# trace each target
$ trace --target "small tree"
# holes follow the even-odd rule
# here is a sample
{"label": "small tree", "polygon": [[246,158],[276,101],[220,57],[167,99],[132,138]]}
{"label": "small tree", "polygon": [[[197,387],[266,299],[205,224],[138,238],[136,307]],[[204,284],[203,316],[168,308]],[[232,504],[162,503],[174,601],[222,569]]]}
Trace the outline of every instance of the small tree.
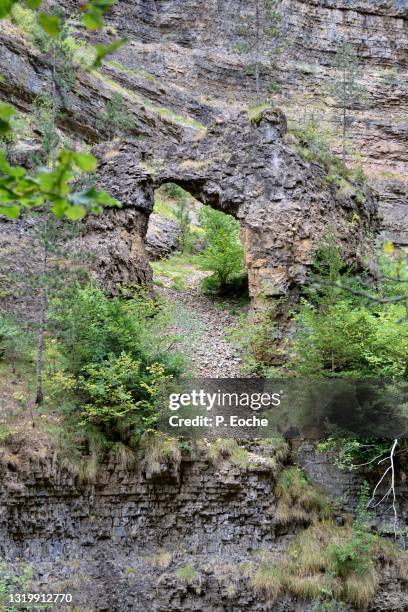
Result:
{"label": "small tree", "polygon": [[198,257],[198,262],[201,269],[213,272],[212,276],[205,280],[204,286],[208,289],[216,289],[225,290],[227,286],[235,281],[243,278],[245,270],[243,256],[243,248],[239,238],[239,223],[231,216],[204,206],[201,215],[201,220],[203,228],[205,232],[206,243],[206,247],[202,254]]}
{"label": "small tree", "polygon": [[344,163],[346,158],[346,145],[348,129],[352,122],[349,110],[355,106],[364,102],[366,91],[364,87],[360,82],[361,72],[358,63],[358,59],[356,54],[352,47],[347,41],[343,41],[336,53],[334,63],[335,73],[330,90],[331,94],[335,100],[336,107],[341,111],[340,120],[342,135],[342,157]]}
{"label": "small tree", "polygon": [[[249,15],[239,15],[239,22],[237,26],[237,34],[244,40],[237,47],[238,51],[248,52],[251,58],[251,64],[244,69],[247,74],[255,77],[256,89],[256,100],[258,104],[260,100],[260,91],[261,87],[260,82],[261,75],[262,59],[266,54],[266,46],[273,46],[273,54],[272,63],[274,64],[277,57],[281,51],[280,45],[281,41],[280,30],[281,15],[278,9],[280,0],[255,0],[255,10],[253,14]],[[268,89],[270,93],[274,93],[280,89],[277,83],[272,82]]]}

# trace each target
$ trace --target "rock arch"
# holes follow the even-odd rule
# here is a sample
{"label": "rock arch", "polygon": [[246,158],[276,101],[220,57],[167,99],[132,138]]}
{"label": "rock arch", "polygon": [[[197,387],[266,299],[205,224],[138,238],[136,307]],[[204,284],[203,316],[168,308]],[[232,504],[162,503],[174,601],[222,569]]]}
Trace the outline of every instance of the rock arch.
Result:
{"label": "rock arch", "polygon": [[[246,113],[239,114],[233,121],[216,123],[203,133],[182,142],[166,142],[158,141],[115,142],[97,149],[100,162],[101,183],[123,203],[123,209],[104,214],[108,227],[103,241],[99,242],[98,256],[115,283],[129,280],[129,270],[119,262],[126,249],[139,253],[135,261],[129,256],[134,278],[140,281],[150,283],[149,267],[143,255],[143,238],[147,229],[148,218],[153,209],[154,192],[162,183],[175,182],[201,202],[233,215],[240,221],[251,297],[255,306],[265,297],[288,295],[304,283],[316,248],[330,226],[335,231],[349,257],[358,257],[365,250],[367,231],[376,231],[378,223],[376,198],[367,190],[364,200],[351,187],[346,194],[325,182],[325,170],[321,165],[304,161],[289,144],[285,117],[281,111],[266,110],[251,122]],[[91,234],[96,232],[90,227]]]}

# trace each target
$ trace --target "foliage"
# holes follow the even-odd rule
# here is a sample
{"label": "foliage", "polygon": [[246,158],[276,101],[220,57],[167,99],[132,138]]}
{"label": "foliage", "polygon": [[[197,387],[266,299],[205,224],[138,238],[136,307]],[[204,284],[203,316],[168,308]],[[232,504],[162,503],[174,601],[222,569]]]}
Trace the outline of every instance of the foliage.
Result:
{"label": "foliage", "polygon": [[178,373],[181,365],[179,356],[173,357],[167,354],[166,345],[169,341],[168,337],[163,337],[163,331],[168,324],[169,314],[164,304],[158,300],[153,300],[142,290],[136,290],[133,296],[126,299],[119,297],[110,298],[100,289],[91,283],[83,287],[74,285],[51,304],[50,317],[55,323],[57,337],[60,343],[61,353],[69,364],[69,369],[76,375],[88,364],[94,362],[103,362],[110,354],[118,356],[124,352],[130,354],[134,360],[145,360],[147,364],[162,363],[173,373]]}
{"label": "foliage", "polygon": [[132,114],[127,109],[123,97],[120,93],[114,93],[111,99],[106,102],[105,107],[100,116],[97,122],[98,128],[107,133],[108,137],[111,138],[130,131],[134,128],[134,120]]}
{"label": "foliage", "polygon": [[244,374],[257,374],[262,376],[269,377],[273,371],[271,364],[275,362],[281,362],[284,356],[284,350],[278,346],[278,328],[276,323],[279,311],[283,303],[283,300],[275,300],[274,302],[268,303],[262,311],[257,313],[248,313],[241,315],[239,323],[236,327],[230,330],[229,337],[232,343],[239,348],[242,359],[242,369]]}
{"label": "foliage", "polygon": [[360,70],[356,53],[352,47],[347,41],[343,40],[335,56],[334,65],[336,73],[331,86],[331,93],[335,101],[336,105],[341,111],[341,116],[340,123],[342,127],[343,157],[343,161],[345,160],[346,150],[346,143],[347,133],[352,121],[348,110],[363,102],[367,92],[360,82]]}
{"label": "foliage", "polygon": [[[168,321],[168,315],[163,304],[150,298],[141,291],[136,291],[134,296],[110,298],[94,285],[89,284],[82,287],[75,285],[61,297],[55,299],[51,305],[50,316],[54,324],[57,343],[57,354],[54,360],[54,371],[50,380],[54,385],[61,377],[67,384],[59,385],[66,390],[72,389],[70,413],[74,423],[80,422],[84,428],[97,428],[110,440],[121,440],[132,445],[155,423],[158,395],[162,384],[170,377],[180,373],[183,361],[179,355],[168,353],[166,343],[171,342],[165,331]],[[71,382],[71,376],[77,381],[74,387]]]}
{"label": "foliage", "polygon": [[[246,53],[250,55],[251,63],[245,67],[245,73],[249,76],[255,77],[257,103],[259,103],[261,85],[260,81],[263,68],[262,60],[269,55],[271,64],[274,68],[276,59],[282,51],[281,13],[279,9],[279,0],[255,0],[255,4],[254,11],[248,14],[248,11],[241,12],[241,6],[238,12],[235,31],[238,41],[235,45],[235,50],[240,53]],[[272,47],[270,53],[267,52],[267,47]],[[275,93],[275,89],[272,91],[269,87],[269,93]]]}
{"label": "foliage", "polygon": [[302,470],[297,467],[289,467],[282,471],[278,478],[275,491],[278,501],[276,511],[276,519],[278,524],[285,525],[294,522],[301,523],[307,523],[318,519],[330,517],[330,509],[324,496],[308,482]]}
{"label": "foliage", "polygon": [[180,186],[175,183],[170,182],[164,184],[163,188],[165,192],[168,196],[169,197],[176,200],[183,200],[185,197],[186,193]]}
{"label": "foliage", "polygon": [[14,370],[16,361],[24,356],[28,341],[27,334],[24,334],[21,328],[12,316],[0,310],[0,360],[5,360],[10,361]]}
{"label": "foliage", "polygon": [[358,464],[364,464],[367,470],[370,464],[374,465],[374,459],[380,457],[389,453],[390,445],[390,441],[381,441],[377,439],[373,440],[369,439],[343,438],[330,438],[320,442],[317,447],[320,453],[331,453],[334,458],[336,464],[340,470],[350,470],[355,469]]}
{"label": "foliage", "polygon": [[[326,516],[300,532],[290,544],[279,564],[265,554],[261,558],[261,562],[251,580],[253,588],[268,595],[273,600],[285,592],[302,599],[314,599],[320,601],[322,610],[342,610],[342,602],[347,602],[359,608],[366,609],[374,597],[379,584],[379,566],[384,560],[391,564],[398,565],[399,551],[394,544],[370,532],[368,524],[369,516],[365,509],[367,501],[367,490],[365,486],[360,496],[359,508],[356,519],[352,525],[339,526]],[[299,476],[293,477],[293,467],[291,472],[288,487],[298,486]]]}
{"label": "foliage", "polygon": [[211,276],[205,279],[204,286],[207,290],[216,290],[225,291],[230,287],[237,283],[242,285],[244,275],[243,248],[239,239],[239,223],[230,216],[206,206],[201,211],[201,220],[206,242],[206,249],[196,258],[201,269],[212,272]]}
{"label": "foliage", "polygon": [[154,424],[157,418],[156,407],[156,400],[161,384],[167,379],[164,366],[156,363],[143,367],[143,362],[134,360],[129,354],[124,352],[118,356],[110,355],[102,362],[93,363],[84,366],[78,379],[78,392],[83,402],[80,407],[82,423],[95,425],[114,439],[118,436],[126,441],[134,441],[140,438],[143,432]]}
{"label": "foliage", "polygon": [[352,287],[359,283],[347,272],[338,248],[332,243],[322,247],[317,255],[315,283],[308,292],[308,297],[303,299],[294,317],[297,329],[290,351],[288,368],[297,374],[304,375],[370,377],[403,377],[407,375],[408,334],[408,321],[404,317],[404,306],[397,303],[376,304],[369,308],[361,297],[346,292],[336,285],[341,279]]}
{"label": "foliage", "polygon": [[171,465],[176,467],[180,464],[181,458],[181,444],[178,439],[157,431],[148,428],[143,435],[140,444],[140,449],[143,455],[143,460],[147,470],[151,475],[158,474],[162,471],[162,464]]}
{"label": "foliage", "polygon": [[175,216],[178,221],[180,225],[181,233],[179,241],[179,245],[182,252],[186,251],[190,251],[192,243],[192,238],[191,217],[188,209],[188,205],[184,195],[183,199],[178,199],[175,210]]}
{"label": "foliage", "polygon": [[[100,30],[103,26],[103,15],[112,5],[116,3],[116,0],[90,0],[81,6],[83,14],[82,21],[85,27],[90,30]],[[37,18],[38,24],[47,35],[51,37],[58,37],[62,26],[60,17],[57,15],[53,15],[43,12],[37,12]],[[22,3],[17,0],[0,0],[0,20],[9,17],[14,8],[22,6],[37,11],[42,6],[42,0],[26,0]]]}
{"label": "foliage", "polygon": [[30,209],[43,207],[47,202],[51,203],[51,212],[58,217],[66,217],[71,220],[77,220],[82,218],[89,212],[99,214],[104,206],[118,206],[119,202],[104,191],[98,191],[93,187],[82,191],[71,193],[70,184],[78,173],[94,171],[98,163],[92,154],[84,153],[77,153],[64,149],[59,153],[54,169],[50,170],[41,167],[37,174],[31,175],[21,166],[11,166],[6,160],[4,155],[0,150],[0,213],[10,218],[17,218],[22,208]]}
{"label": "foliage", "polygon": [[45,164],[52,163],[52,157],[57,148],[60,143],[60,138],[55,127],[55,121],[56,109],[55,100],[50,96],[46,94],[39,94],[34,101],[34,111],[33,116],[36,129],[40,132],[41,138],[41,161]]}
{"label": "foliage", "polygon": [[[48,201],[52,203],[51,212],[59,217],[65,216],[71,219],[81,218],[88,212],[100,212],[102,207],[119,204],[105,192],[98,192],[93,188],[77,193],[71,193],[71,183],[77,172],[88,172],[94,170],[97,164],[96,159],[89,154],[79,153],[63,149],[59,154],[51,170],[43,168],[36,174],[30,175],[23,167],[8,165],[4,153],[0,150],[0,213],[11,218],[17,218],[22,208],[41,208]],[[64,23],[60,16],[39,12],[37,16],[38,26],[48,38],[43,38],[41,44],[49,44],[51,49],[57,50],[53,42],[55,38],[58,50],[70,51],[63,46],[64,34]],[[103,14],[113,4],[114,0],[91,0],[83,6],[83,23],[89,29],[100,29],[103,24]],[[8,134],[12,128],[12,121],[17,111],[9,104],[0,103],[0,134]],[[0,5],[0,19],[10,17],[12,10],[22,6],[22,3],[14,0],[1,0]],[[41,0],[26,0],[25,7],[36,10],[42,5]],[[96,60],[100,59],[104,52],[101,48],[97,50]],[[54,83],[58,84],[58,75],[54,73]],[[63,71],[67,62],[60,62]]]}
{"label": "foliage", "polygon": [[[32,568],[29,566],[24,566],[22,570],[17,573],[11,573],[6,567],[4,563],[0,562],[0,609],[6,612],[16,612],[21,609],[21,605],[10,603],[10,596],[19,593],[26,593],[30,591],[30,585],[32,574]],[[34,604],[27,604],[25,609],[30,609],[34,608]]]}
{"label": "foliage", "polygon": [[189,584],[195,581],[198,575],[198,573],[195,569],[192,564],[188,564],[184,566],[183,566],[176,571],[176,575],[179,580],[185,583]]}

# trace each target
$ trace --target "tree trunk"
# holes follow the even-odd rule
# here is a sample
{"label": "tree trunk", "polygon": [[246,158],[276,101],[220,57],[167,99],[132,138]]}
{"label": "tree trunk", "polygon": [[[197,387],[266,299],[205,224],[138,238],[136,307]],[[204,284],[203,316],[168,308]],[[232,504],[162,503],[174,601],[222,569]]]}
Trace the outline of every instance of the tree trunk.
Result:
{"label": "tree trunk", "polygon": [[260,99],[260,71],[259,67],[260,57],[260,21],[259,0],[256,0],[256,30],[255,37],[256,35],[255,46],[255,68],[256,90],[256,101],[259,105]]}
{"label": "tree trunk", "polygon": [[346,73],[346,69],[344,66],[343,71],[343,131],[342,140],[343,138],[342,147],[342,160],[344,165],[346,161],[346,133],[347,111],[347,107],[346,109],[347,101],[347,92],[346,81],[347,77]]}
{"label": "tree trunk", "polygon": [[43,402],[44,398],[43,387],[43,379],[42,375],[43,371],[44,341],[46,326],[46,315],[48,298],[46,285],[47,281],[48,261],[48,219],[45,220],[43,243],[43,256],[41,276],[41,298],[37,334],[36,368],[36,397],[35,402],[38,406]]}

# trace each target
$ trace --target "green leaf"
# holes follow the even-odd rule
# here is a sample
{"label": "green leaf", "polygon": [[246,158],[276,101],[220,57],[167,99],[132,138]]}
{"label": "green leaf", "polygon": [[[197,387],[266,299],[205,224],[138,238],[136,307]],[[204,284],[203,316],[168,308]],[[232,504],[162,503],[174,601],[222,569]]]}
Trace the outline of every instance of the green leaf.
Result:
{"label": "green leaf", "polygon": [[17,113],[13,106],[4,103],[0,103],[0,134],[4,134],[10,131],[11,128],[10,123],[11,117]]}
{"label": "green leaf", "polygon": [[36,9],[40,7],[42,3],[42,0],[25,0],[25,4],[26,4],[28,8],[32,9]]}
{"label": "green leaf", "polygon": [[75,162],[78,167],[85,172],[90,172],[94,171],[97,167],[97,160],[92,154],[86,153],[77,153],[75,156]]}
{"label": "green leaf", "polygon": [[86,28],[90,30],[98,30],[102,29],[103,25],[103,19],[102,15],[100,11],[96,9],[92,9],[86,13],[83,17],[82,21]]}
{"label": "green leaf", "polygon": [[0,19],[7,17],[10,13],[11,10],[15,2],[15,0],[0,0]]}
{"label": "green leaf", "polygon": [[113,206],[117,207],[121,207],[121,203],[117,200],[104,191],[100,191],[102,192],[98,192],[96,200],[97,203],[102,205],[105,206],[113,207]]}
{"label": "green leaf", "polygon": [[100,67],[103,59],[116,51],[126,44],[128,41],[128,39],[124,38],[115,41],[107,45],[97,44],[95,46],[96,53],[96,57],[93,64],[93,67],[96,68]]}
{"label": "green leaf", "polygon": [[47,14],[43,12],[39,14],[38,18],[38,22],[42,29],[48,34],[52,37],[56,37],[60,34],[61,28],[61,22],[59,17]]}
{"label": "green leaf", "polygon": [[385,254],[387,255],[391,255],[393,254],[395,250],[393,242],[389,241],[385,241],[383,249]]}
{"label": "green leaf", "polygon": [[65,216],[69,219],[73,221],[76,221],[84,218],[86,214],[86,210],[84,207],[80,206],[69,206],[65,211]]}
{"label": "green leaf", "polygon": [[51,211],[57,218],[61,218],[64,214],[67,207],[66,199],[54,198],[53,203],[54,201],[53,207],[52,205]]}
{"label": "green leaf", "polygon": [[11,205],[13,206],[4,207],[6,206],[0,206],[0,214],[9,217],[7,218],[15,219],[19,217],[20,212],[20,208],[16,205]]}

